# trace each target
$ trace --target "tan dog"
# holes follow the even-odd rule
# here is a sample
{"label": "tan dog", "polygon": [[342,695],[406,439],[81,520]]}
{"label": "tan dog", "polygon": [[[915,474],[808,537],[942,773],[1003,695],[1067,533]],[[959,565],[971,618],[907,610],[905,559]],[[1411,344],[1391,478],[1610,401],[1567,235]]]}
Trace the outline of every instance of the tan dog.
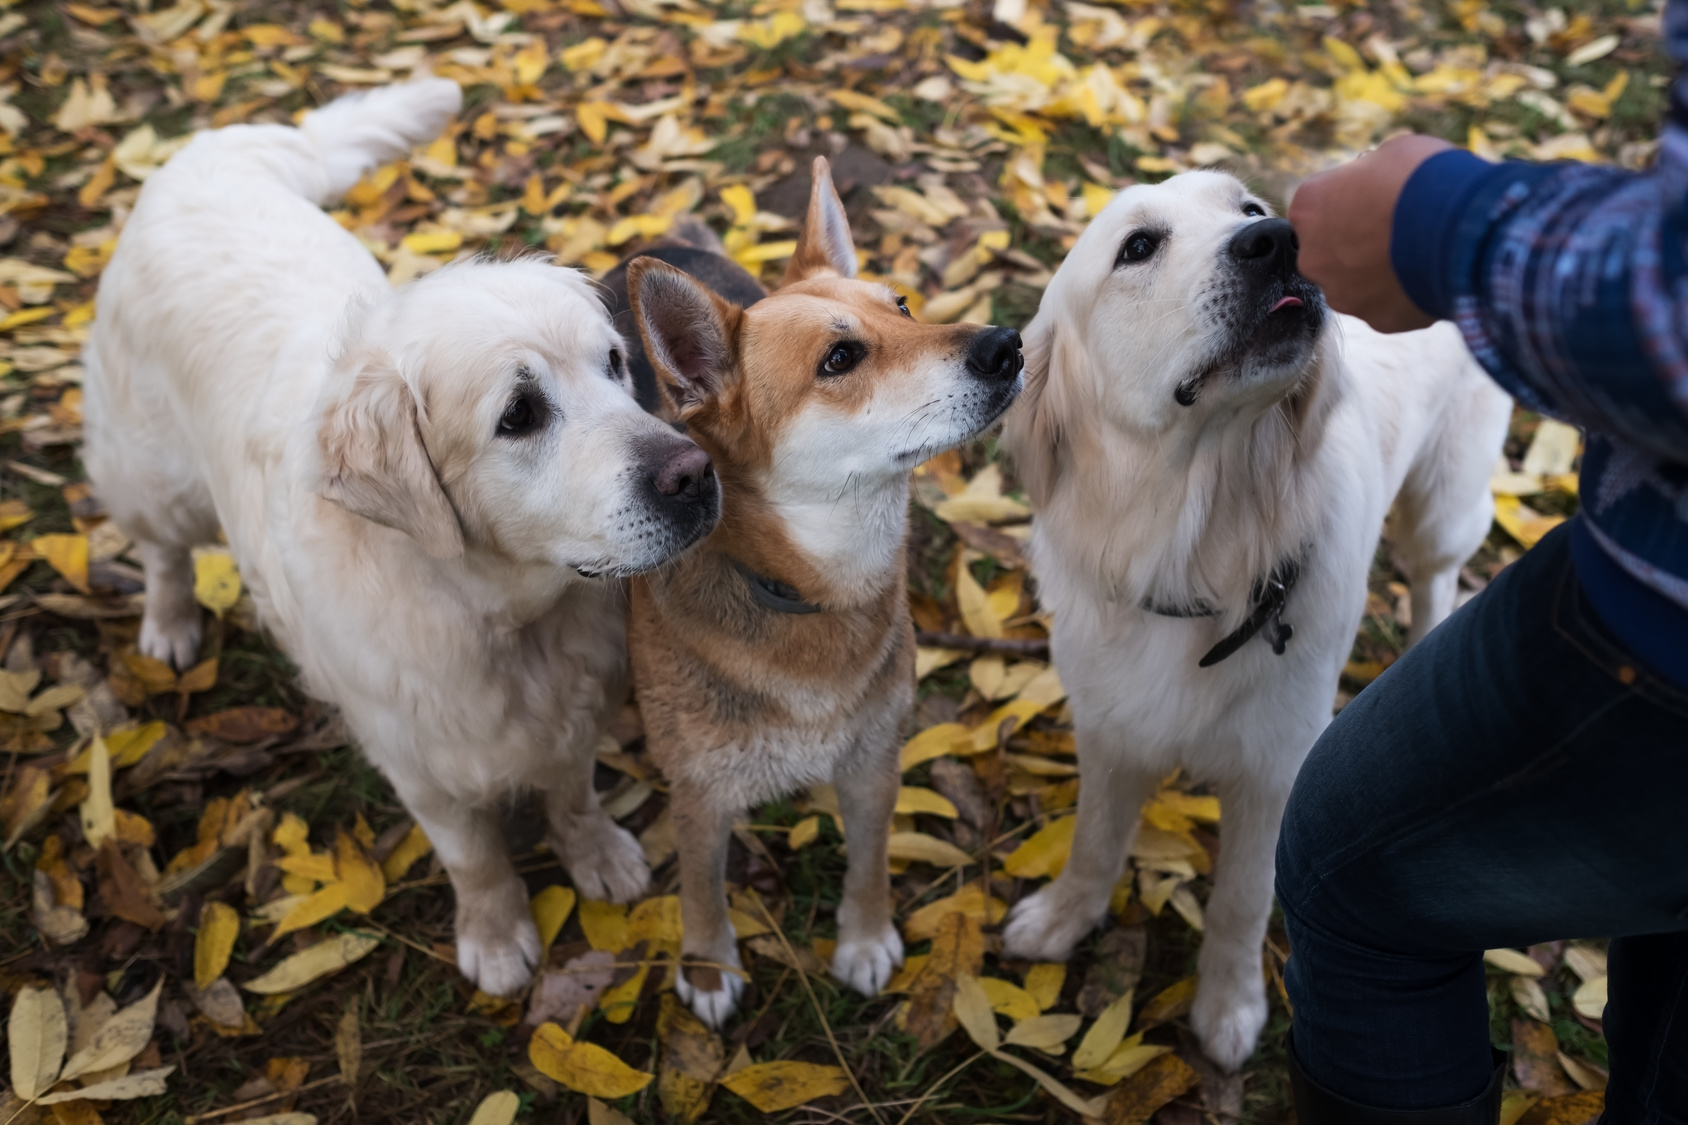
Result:
{"label": "tan dog", "polygon": [[888,286],[855,279],[856,257],[845,213],[820,158],[806,222],[782,289],[747,309],[730,304],[672,266],[646,257],[629,265],[629,290],[640,334],[671,410],[714,461],[723,489],[723,522],[696,550],[633,583],[629,637],[636,686],[653,755],[671,782],[680,849],[685,958],[679,993],[709,1024],[720,1025],[733,1010],[743,981],[717,968],[740,965],[723,887],[730,828],[751,807],[821,781],[835,785],[850,849],[832,974],[867,995],[879,991],[902,960],[902,945],[891,918],[886,842],[898,784],[898,740],[914,697],[914,637],[907,606],[905,550],[909,470],[932,455],[970,439],[1001,417],[1021,387],[1019,336],[1008,328],[920,325]]}

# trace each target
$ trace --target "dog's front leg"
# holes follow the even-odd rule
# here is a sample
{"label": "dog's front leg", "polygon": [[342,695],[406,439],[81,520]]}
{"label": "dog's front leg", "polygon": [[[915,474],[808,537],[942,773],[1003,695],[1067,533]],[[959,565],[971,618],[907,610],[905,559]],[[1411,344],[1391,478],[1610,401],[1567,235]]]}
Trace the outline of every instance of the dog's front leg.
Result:
{"label": "dog's front leg", "polygon": [[1289,791],[1262,778],[1243,784],[1220,787],[1224,813],[1221,846],[1206,912],[1206,930],[1198,960],[1199,985],[1190,1020],[1207,1056],[1228,1071],[1236,1071],[1252,1053],[1268,1013],[1263,980],[1262,945],[1273,896],[1274,860],[1279,827]]}
{"label": "dog's front leg", "polygon": [[593,760],[589,751],[561,763],[544,795],[552,845],[565,866],[575,887],[584,898],[620,903],[635,901],[649,889],[650,875],[645,855],[637,839],[615,823],[601,808],[592,784]]}
{"label": "dog's front leg", "polygon": [[889,891],[888,832],[895,806],[899,781],[896,758],[897,749],[894,745],[847,757],[835,773],[834,781],[848,845],[849,858],[838,916],[838,942],[831,965],[832,976],[867,996],[877,995],[904,960],[902,942],[893,923]]}
{"label": "dog's front leg", "polygon": [[485,993],[504,996],[516,994],[530,982],[540,955],[539,935],[530,914],[526,889],[512,866],[502,840],[495,810],[471,806],[446,792],[412,782],[406,784],[395,778],[395,789],[426,834],[449,877],[456,896],[456,940],[458,965],[463,974]]}
{"label": "dog's front leg", "polygon": [[1158,779],[1155,772],[1133,766],[1107,737],[1098,732],[1080,730],[1077,742],[1081,779],[1075,832],[1067,864],[1055,881],[1015,906],[1003,934],[1004,950],[1009,956],[1040,961],[1065,961],[1076,944],[1104,918],[1114,886],[1123,873],[1126,856],[1134,840],[1142,806],[1155,791]]}
{"label": "dog's front leg", "polygon": [[741,966],[735,933],[728,918],[725,885],[725,870],[731,829],[740,810],[719,806],[714,795],[688,782],[676,781],[671,792],[670,809],[675,825],[681,876],[682,966],[675,983],[678,995],[706,1024],[719,1029],[736,1008],[745,980],[735,970]]}

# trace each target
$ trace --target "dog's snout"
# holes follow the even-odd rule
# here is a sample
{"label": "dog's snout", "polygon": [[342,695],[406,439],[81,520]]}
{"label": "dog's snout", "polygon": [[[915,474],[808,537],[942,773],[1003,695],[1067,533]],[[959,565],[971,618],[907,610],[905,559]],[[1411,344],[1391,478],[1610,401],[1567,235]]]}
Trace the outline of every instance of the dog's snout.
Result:
{"label": "dog's snout", "polygon": [[1291,225],[1286,219],[1270,218],[1244,225],[1231,239],[1228,249],[1231,256],[1248,266],[1269,269],[1294,269],[1300,244]]}
{"label": "dog's snout", "polygon": [[708,454],[695,444],[685,442],[664,458],[654,471],[652,479],[656,491],[665,498],[686,503],[695,503],[713,494],[712,484],[714,475],[713,464]]}
{"label": "dog's snout", "polygon": [[968,369],[978,378],[992,382],[1005,382],[1016,377],[1022,367],[1020,334],[1012,328],[991,327],[975,336],[969,348],[966,361]]}

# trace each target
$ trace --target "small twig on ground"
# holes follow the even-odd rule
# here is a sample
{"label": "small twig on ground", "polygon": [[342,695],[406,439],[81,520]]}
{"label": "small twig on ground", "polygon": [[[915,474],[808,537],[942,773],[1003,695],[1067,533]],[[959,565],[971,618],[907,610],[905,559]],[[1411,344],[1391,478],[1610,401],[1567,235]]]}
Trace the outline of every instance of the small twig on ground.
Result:
{"label": "small twig on ground", "polygon": [[1010,655],[1047,658],[1049,654],[1049,642],[1045,640],[1006,638],[988,638],[942,632],[918,631],[916,643],[926,646]]}
{"label": "small twig on ground", "polygon": [[183,1118],[184,1125],[191,1125],[221,1117],[269,1102],[288,1097],[332,1083],[343,1082],[342,1076],[336,1074],[286,1090],[280,1091],[218,1110]]}
{"label": "small twig on ground", "polygon": [[928,1099],[946,1083],[989,1052],[981,1050],[955,1067],[930,1085],[899,1120],[896,1125],[905,1125]]}
{"label": "small twig on ground", "polygon": [[[806,972],[798,968],[798,976],[808,996],[835,1055],[861,1102],[878,1125],[886,1125],[857,1079],[838,1042]],[[785,950],[792,965],[801,965],[794,950],[779,924],[758,895],[755,899],[757,906]]]}

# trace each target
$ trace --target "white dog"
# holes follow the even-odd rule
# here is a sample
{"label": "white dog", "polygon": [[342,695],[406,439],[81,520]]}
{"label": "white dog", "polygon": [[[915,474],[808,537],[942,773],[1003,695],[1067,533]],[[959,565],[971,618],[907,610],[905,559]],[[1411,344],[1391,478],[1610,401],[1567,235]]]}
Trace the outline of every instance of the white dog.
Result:
{"label": "white dog", "polygon": [[601,716],[622,702],[627,674],[622,591],[612,579],[661,564],[714,527],[720,495],[706,454],[634,403],[619,338],[586,278],[539,261],[455,265],[394,291],[368,250],[320,210],[370,167],[436,135],[461,106],[456,84],[435,79],[341,100],[306,117],[301,128],[243,125],[200,135],[145,185],[102,282],[87,356],[87,468],[118,526],[135,540],[149,586],[140,649],[183,668],[194,660],[201,634],[189,549],[225,533],[264,619],[314,694],[338,704],[357,739],[429,836],[456,889],[458,964],[485,991],[506,994],[526,984],[540,949],[523,886],[504,851],[495,819],[498,797],[521,785],[544,791],[553,844],[583,896],[626,901],[644,893],[649,877],[639,844],[599,809],[590,778]]}
{"label": "white dog", "polygon": [[1037,510],[1030,550],[1043,604],[1053,612],[1052,648],[1072,703],[1083,781],[1070,860],[1059,878],[1013,910],[1003,940],[1011,956],[1062,960],[1103,917],[1136,832],[1139,808],[1175,767],[1218,786],[1225,817],[1191,1023],[1213,1061],[1234,1070],[1250,1055],[1266,1017],[1261,948],[1272,896],[1274,850],[1282,811],[1300,764],[1331,717],[1334,694],[1366,601],[1368,572],[1386,512],[1395,501],[1395,540],[1413,571],[1411,640],[1419,639],[1452,611],[1459,565],[1481,544],[1493,514],[1487,482],[1506,430],[1510,402],[1471,359],[1451,325],[1389,338],[1326,310],[1319,291],[1297,273],[1294,232],[1233,177],[1204,171],[1122,191],[1085,231],[1051,283],[1025,339],[1029,384],[1008,420],[1007,441]]}

